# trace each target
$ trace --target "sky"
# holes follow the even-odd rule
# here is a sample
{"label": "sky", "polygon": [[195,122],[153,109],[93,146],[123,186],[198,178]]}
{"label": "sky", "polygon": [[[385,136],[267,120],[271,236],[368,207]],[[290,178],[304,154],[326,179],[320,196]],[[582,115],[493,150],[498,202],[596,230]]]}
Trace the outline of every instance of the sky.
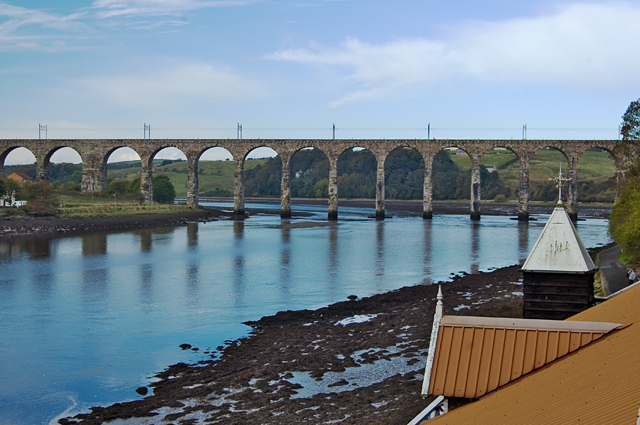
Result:
{"label": "sky", "polygon": [[[472,138],[521,139],[525,124],[527,139],[617,139],[621,117],[631,101],[640,98],[640,1],[619,1],[393,0],[281,0],[17,0],[0,2],[0,139],[144,138],[144,125],[150,125],[151,138],[237,138],[237,124],[242,124],[242,138],[331,138],[334,124],[337,139]],[[53,162],[73,161],[74,152],[61,151]],[[20,162],[23,152],[14,151],[5,163]],[[166,151],[164,157],[173,157],[180,153]],[[39,133],[39,124],[48,129]]]}

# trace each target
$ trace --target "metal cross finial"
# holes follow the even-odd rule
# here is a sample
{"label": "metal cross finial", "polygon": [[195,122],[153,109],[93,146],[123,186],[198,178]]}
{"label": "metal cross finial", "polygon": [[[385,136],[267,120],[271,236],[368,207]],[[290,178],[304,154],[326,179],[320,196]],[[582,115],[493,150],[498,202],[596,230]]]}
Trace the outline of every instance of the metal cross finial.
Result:
{"label": "metal cross finial", "polygon": [[552,178],[548,180],[553,181],[557,183],[558,187],[558,204],[562,204],[562,188],[563,182],[567,181],[571,181],[570,180],[569,178],[564,178],[562,171],[562,167],[560,165],[560,169],[558,177]]}

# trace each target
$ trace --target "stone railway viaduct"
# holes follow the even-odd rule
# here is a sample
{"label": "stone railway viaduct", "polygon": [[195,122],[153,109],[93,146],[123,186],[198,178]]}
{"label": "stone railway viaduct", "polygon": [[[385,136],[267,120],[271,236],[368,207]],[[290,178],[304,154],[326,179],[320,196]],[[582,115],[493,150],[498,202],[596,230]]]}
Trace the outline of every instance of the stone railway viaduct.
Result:
{"label": "stone railway viaduct", "polygon": [[182,151],[186,156],[188,164],[187,205],[198,206],[198,160],[207,149],[218,147],[226,149],[233,157],[235,164],[234,191],[234,210],[237,216],[244,216],[244,192],[242,175],[246,157],[254,148],[267,147],[276,151],[282,161],[281,200],[281,217],[291,217],[290,172],[290,160],[297,151],[311,147],[319,149],[326,154],[330,164],[328,180],[328,218],[335,221],[338,216],[338,199],[337,168],[339,156],[348,149],[358,147],[367,149],[375,155],[377,163],[376,204],[376,218],[383,219],[385,207],[385,190],[384,167],[386,157],[394,150],[400,148],[412,148],[421,154],[425,164],[423,194],[423,217],[429,220],[432,216],[432,165],[434,157],[441,149],[456,148],[464,150],[469,156],[472,162],[470,213],[471,219],[480,219],[481,184],[480,177],[480,167],[482,156],[494,148],[506,148],[518,157],[520,165],[520,176],[518,214],[519,220],[529,220],[529,162],[534,152],[544,148],[554,148],[562,152],[567,160],[568,189],[567,194],[567,209],[572,218],[577,219],[577,163],[582,154],[592,148],[604,149],[612,154],[615,162],[617,188],[624,181],[625,170],[630,158],[624,146],[630,142],[615,140],[463,140],[459,139],[441,140],[375,140],[287,139],[283,140],[257,139],[93,139],[9,140],[0,140],[0,166],[4,166],[5,159],[12,150],[23,147],[31,151],[36,158],[38,181],[48,181],[48,170],[51,157],[59,148],[70,147],[77,151],[83,161],[82,192],[98,192],[106,189],[107,179],[107,161],[111,153],[122,147],[130,147],[141,157],[141,191],[144,198],[151,200],[152,164],[155,155],[164,148],[173,147]]}

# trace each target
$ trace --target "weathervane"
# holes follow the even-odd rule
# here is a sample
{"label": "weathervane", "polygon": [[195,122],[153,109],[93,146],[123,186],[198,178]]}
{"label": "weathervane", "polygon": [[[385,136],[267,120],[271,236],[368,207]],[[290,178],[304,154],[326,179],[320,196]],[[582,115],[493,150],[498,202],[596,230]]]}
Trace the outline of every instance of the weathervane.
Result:
{"label": "weathervane", "polygon": [[562,169],[560,164],[560,169],[558,177],[552,178],[548,180],[553,181],[557,183],[558,187],[558,204],[562,204],[562,188],[563,182],[571,180],[569,179],[564,177],[562,173]]}

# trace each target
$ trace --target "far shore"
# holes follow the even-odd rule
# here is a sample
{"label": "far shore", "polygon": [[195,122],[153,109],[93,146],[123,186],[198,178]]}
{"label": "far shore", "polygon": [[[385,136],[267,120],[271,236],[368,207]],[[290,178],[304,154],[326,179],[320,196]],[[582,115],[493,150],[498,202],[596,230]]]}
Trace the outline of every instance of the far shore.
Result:
{"label": "far shore", "polygon": [[[233,211],[228,208],[218,208],[206,207],[184,212],[148,214],[115,215],[111,216],[103,215],[84,217],[65,216],[61,217],[0,216],[0,240],[78,235],[96,232],[119,232],[139,229],[188,225],[192,223],[234,219]],[[462,202],[433,202],[433,215],[448,214],[469,215],[469,201]],[[517,204],[481,204],[481,215],[517,216]],[[404,211],[418,214],[422,213],[422,200],[412,201],[386,200],[385,205],[387,211]],[[611,206],[595,205],[579,205],[579,217],[607,218],[611,211]],[[292,199],[292,214],[294,218],[305,216],[304,212],[296,211],[296,205],[310,205],[327,206],[327,199]],[[339,200],[338,212],[341,207],[375,208],[375,200],[370,199]],[[530,215],[548,214],[554,209],[554,204],[530,204]],[[261,203],[280,205],[280,198],[247,198],[244,204]],[[279,208],[269,209],[257,209],[248,207],[244,209],[246,216],[262,213],[271,214],[279,214]],[[212,199],[202,198],[201,201],[224,202],[232,202],[232,199]]]}

